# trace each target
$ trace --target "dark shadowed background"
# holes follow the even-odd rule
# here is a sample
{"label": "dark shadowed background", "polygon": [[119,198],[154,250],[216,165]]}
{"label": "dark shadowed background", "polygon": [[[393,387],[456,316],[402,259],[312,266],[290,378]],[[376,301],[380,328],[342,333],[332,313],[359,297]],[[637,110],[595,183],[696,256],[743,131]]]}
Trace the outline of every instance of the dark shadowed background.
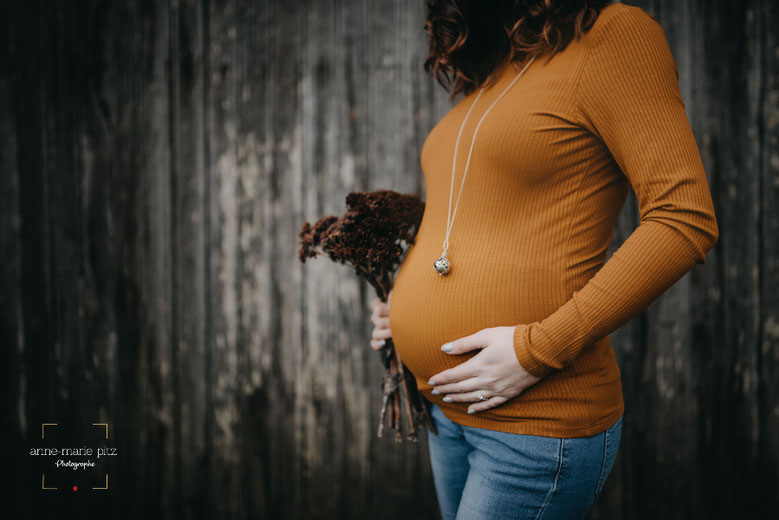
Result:
{"label": "dark shadowed background", "polygon": [[[99,506],[106,518],[222,519],[243,518],[436,518],[437,508],[424,434],[417,445],[376,437],[382,367],[369,345],[371,289],[346,268],[323,260],[299,263],[296,235],[304,221],[343,212],[347,192],[385,188],[425,195],[418,154],[427,132],[449,108],[446,92],[421,70],[426,48],[423,1],[80,0],[3,1],[0,13],[0,373],[3,470],[1,517],[26,519],[33,506],[79,517]],[[626,406],[622,443],[615,467],[592,511],[591,519],[779,518],[779,111],[779,6],[774,0],[656,0],[627,2],[644,8],[663,25],[677,63],[684,102],[706,167],[720,225],[721,239],[706,259],[638,317],[611,336],[622,372]],[[74,447],[105,444],[118,450],[104,468],[54,471],[53,461],[28,453],[46,442]],[[612,245],[612,252],[639,222],[632,193]],[[103,484],[103,472],[111,475],[109,490],[91,490]],[[104,439],[96,422],[110,425],[110,439]]]}

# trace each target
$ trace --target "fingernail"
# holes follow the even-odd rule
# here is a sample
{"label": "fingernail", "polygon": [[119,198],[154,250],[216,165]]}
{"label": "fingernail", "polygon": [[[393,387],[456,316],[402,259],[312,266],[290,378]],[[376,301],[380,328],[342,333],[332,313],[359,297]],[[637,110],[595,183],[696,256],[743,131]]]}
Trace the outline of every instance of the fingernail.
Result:
{"label": "fingernail", "polygon": [[474,413],[476,411],[472,409],[468,409],[467,413],[470,414]]}
{"label": "fingernail", "polygon": [[442,345],[441,350],[445,352],[450,352],[452,349],[452,344],[449,342]]}
{"label": "fingernail", "polygon": [[451,397],[447,395],[448,396],[443,397],[443,401],[448,402],[452,402],[452,398]]}
{"label": "fingernail", "polygon": [[439,395],[441,392],[436,388],[434,389],[433,389],[431,393],[435,395]]}
{"label": "fingernail", "polygon": [[428,382],[429,385],[434,385],[436,384],[435,381],[434,382],[431,378]]}
{"label": "fingernail", "polygon": [[383,346],[387,343],[386,342],[385,340],[380,340],[378,344],[380,345],[378,346]]}

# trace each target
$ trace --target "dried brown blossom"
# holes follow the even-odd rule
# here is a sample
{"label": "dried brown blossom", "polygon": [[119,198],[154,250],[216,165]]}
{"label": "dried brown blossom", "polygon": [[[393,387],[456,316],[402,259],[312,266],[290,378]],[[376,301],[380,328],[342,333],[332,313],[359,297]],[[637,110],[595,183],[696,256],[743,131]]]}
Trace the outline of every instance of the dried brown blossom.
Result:
{"label": "dried brown blossom", "polygon": [[326,254],[331,260],[351,266],[373,286],[382,301],[386,301],[391,285],[391,277],[402,261],[405,253],[412,244],[424,212],[424,203],[415,194],[403,194],[388,190],[378,190],[371,192],[350,192],[346,198],[347,211],[342,217],[324,216],[312,226],[306,221],[299,235],[301,242],[299,257],[303,263],[307,258]]}

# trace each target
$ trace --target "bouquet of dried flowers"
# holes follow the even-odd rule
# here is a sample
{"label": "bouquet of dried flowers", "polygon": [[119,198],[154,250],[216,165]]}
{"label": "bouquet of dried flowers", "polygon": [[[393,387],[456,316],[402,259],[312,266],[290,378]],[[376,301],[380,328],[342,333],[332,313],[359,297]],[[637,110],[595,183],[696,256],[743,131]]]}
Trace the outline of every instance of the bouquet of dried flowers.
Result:
{"label": "bouquet of dried flowers", "polygon": [[[377,190],[372,192],[350,192],[346,198],[347,210],[343,216],[323,216],[313,226],[306,222],[299,234],[301,241],[299,256],[300,262],[305,262],[306,258],[325,255],[334,261],[351,266],[365,280],[374,288],[379,299],[386,302],[394,280],[393,276],[414,240],[424,212],[424,203],[415,194],[402,194],[389,190]],[[390,410],[388,427],[396,430],[395,441],[402,442],[401,409],[405,410],[409,427],[408,440],[417,442],[417,431],[427,424],[433,432],[438,434],[413,376],[400,359],[389,337],[380,352],[385,372],[381,385],[383,394],[377,435],[382,438],[387,408]],[[400,386],[405,394],[405,400],[401,398]]]}

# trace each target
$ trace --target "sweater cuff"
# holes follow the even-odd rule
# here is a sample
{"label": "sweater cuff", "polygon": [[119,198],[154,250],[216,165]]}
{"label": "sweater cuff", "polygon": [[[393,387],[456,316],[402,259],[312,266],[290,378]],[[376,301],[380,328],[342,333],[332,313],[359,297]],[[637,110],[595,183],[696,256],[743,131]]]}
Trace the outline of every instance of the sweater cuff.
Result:
{"label": "sweater cuff", "polygon": [[513,344],[515,353],[518,360],[523,369],[532,375],[541,379],[556,368],[544,363],[533,354],[530,346],[528,325],[524,324],[520,324],[515,327],[513,338]]}

